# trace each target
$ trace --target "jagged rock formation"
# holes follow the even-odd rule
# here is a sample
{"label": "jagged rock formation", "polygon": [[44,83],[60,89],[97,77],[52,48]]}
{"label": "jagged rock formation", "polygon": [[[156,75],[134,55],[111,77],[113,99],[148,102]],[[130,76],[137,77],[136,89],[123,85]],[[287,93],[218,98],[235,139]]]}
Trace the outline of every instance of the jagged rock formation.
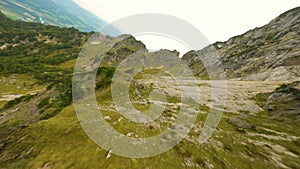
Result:
{"label": "jagged rock formation", "polygon": [[146,50],[146,46],[140,41],[138,41],[132,36],[128,36],[119,42],[114,45],[106,54],[103,59],[103,65],[108,66],[116,66],[123,60],[128,56],[133,53],[140,50]]}
{"label": "jagged rock formation", "polygon": [[[204,63],[206,67],[213,66],[219,66],[215,61],[210,58],[213,55],[218,55],[228,78],[230,79],[234,78],[246,80],[263,80],[286,81],[294,81],[300,79],[300,7],[287,11],[287,12],[279,16],[268,24],[262,27],[251,30],[242,35],[234,37],[225,42],[218,42],[207,47],[199,51],[192,51],[184,55],[183,58],[190,66],[196,75],[201,76],[207,76],[207,72],[203,64]],[[215,75],[213,71],[211,75]]]}

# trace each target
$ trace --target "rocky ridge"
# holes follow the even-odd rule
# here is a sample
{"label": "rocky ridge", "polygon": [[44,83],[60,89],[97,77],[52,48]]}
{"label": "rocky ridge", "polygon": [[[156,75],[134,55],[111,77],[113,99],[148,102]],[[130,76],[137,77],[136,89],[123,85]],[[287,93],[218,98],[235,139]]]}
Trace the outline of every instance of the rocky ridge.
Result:
{"label": "rocky ridge", "polygon": [[[211,59],[211,55],[218,55],[221,62],[216,65],[221,67],[222,65],[228,79],[251,80],[261,80],[284,81],[295,81],[300,79],[300,7],[297,7],[282,14],[263,27],[253,29],[239,36],[234,37],[225,42],[218,42],[198,51],[191,51],[184,55],[183,58],[190,66],[196,76],[208,76],[205,67],[215,66],[218,61]],[[215,72],[211,72],[211,76],[219,76]]]}

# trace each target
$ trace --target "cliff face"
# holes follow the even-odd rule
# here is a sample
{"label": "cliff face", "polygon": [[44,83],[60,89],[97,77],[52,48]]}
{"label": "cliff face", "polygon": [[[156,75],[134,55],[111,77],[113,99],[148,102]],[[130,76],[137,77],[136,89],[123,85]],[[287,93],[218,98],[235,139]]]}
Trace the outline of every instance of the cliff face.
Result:
{"label": "cliff face", "polygon": [[[227,76],[228,79],[236,78],[244,80],[263,80],[286,81],[294,81],[300,79],[300,7],[297,7],[279,16],[266,25],[262,27],[251,30],[242,35],[234,37],[225,42],[218,42],[207,47],[199,51],[192,51],[184,55],[183,58],[190,66],[196,75],[203,76],[207,76],[203,63],[208,67],[216,63],[209,57],[216,54],[219,56]],[[202,61],[198,58],[199,56]]]}
{"label": "cliff face", "polygon": [[123,60],[130,55],[140,50],[146,50],[146,46],[140,41],[137,41],[133,36],[127,35],[129,36],[125,38],[125,37],[119,42],[114,45],[106,54],[103,59],[103,65],[108,66],[116,66]]}

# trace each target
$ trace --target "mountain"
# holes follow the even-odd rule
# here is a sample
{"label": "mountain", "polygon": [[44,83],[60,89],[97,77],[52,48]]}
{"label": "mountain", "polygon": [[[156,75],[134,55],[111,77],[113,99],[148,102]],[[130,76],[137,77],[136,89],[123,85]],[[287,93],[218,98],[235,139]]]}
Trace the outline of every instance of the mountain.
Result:
{"label": "mountain", "polygon": [[199,56],[205,63],[205,65],[209,67],[210,63],[216,63],[210,59],[210,55],[217,54],[220,58],[222,64],[228,78],[232,79],[255,80],[292,81],[300,80],[300,42],[300,7],[290,10],[279,16],[263,27],[253,29],[239,36],[234,37],[225,42],[218,42],[209,46],[202,50],[198,51],[192,51],[184,55],[183,58],[190,66],[196,75],[203,76],[207,76],[203,62],[198,59]]}
{"label": "mountain", "polygon": [[[133,77],[128,90],[130,102],[134,108],[144,113],[153,105],[164,107],[160,117],[153,122],[140,124],[130,121],[119,113],[112,96],[112,78],[121,61],[137,51],[144,50],[139,68],[151,62],[152,57],[162,56],[160,61],[165,64],[171,62],[170,67],[176,71],[179,63],[163,56],[179,57],[176,51],[161,50],[156,52],[147,52],[144,44],[129,35],[114,37],[82,32],[74,28],[64,28],[36,23],[11,20],[0,13],[0,157],[0,168],[38,168],[42,169],[69,168],[128,168],[132,169],[147,168],[163,169],[168,168],[282,168],[287,169],[300,168],[299,95],[300,91],[298,79],[299,33],[299,8],[295,8],[281,15],[264,27],[258,28],[224,42],[219,42],[199,51],[192,51],[184,55],[183,60],[187,62],[198,77],[194,82],[186,77],[169,76],[171,72],[162,72],[160,67],[144,69]],[[80,69],[92,71],[97,70],[95,93],[98,106],[106,122],[121,134],[134,138],[142,138],[151,137],[173,127],[171,124],[175,122],[183,108],[187,111],[181,112],[189,116],[196,114],[197,118],[187,136],[173,148],[166,152],[156,156],[147,158],[129,158],[116,155],[100,147],[85,133],[78,118],[72,103],[72,78],[75,63],[80,51],[97,58],[85,59],[95,64],[84,65]],[[219,80],[208,81],[206,71],[198,57],[211,64],[210,57],[216,49],[223,62],[227,77],[225,106],[220,108],[214,105],[214,100],[220,99],[211,92],[212,82],[219,82]],[[214,116],[220,109],[224,112],[217,127],[211,137],[204,143],[198,140],[211,109]],[[101,47],[104,52],[104,68],[94,63],[98,58],[99,53],[86,52],[85,44],[89,44],[92,49]],[[154,100],[152,91],[163,91],[166,100]],[[130,65],[130,61],[123,63],[124,71],[120,71],[126,75],[136,71],[125,65]],[[202,98],[197,100],[196,108],[190,106],[197,91]],[[78,80],[90,82],[90,78],[86,78],[83,72],[83,78]],[[179,86],[175,78],[180,78],[184,83]],[[91,105],[85,103],[86,113]],[[122,83],[131,80],[126,77]],[[99,39],[103,40],[107,43],[99,43]],[[186,90],[195,87],[199,90]]]}
{"label": "mountain", "polygon": [[90,12],[82,8],[72,0],[0,0],[0,10],[6,15],[12,19],[16,20],[20,20],[30,22],[37,22],[45,24],[54,25],[64,27],[75,27],[75,28],[85,32],[95,31],[95,32],[99,31],[102,27],[106,25],[107,23]]}

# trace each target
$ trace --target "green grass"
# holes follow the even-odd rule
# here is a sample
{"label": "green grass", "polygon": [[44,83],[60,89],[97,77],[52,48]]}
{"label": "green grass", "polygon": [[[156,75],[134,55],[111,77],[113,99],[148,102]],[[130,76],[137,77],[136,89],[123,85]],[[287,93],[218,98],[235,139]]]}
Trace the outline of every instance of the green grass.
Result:
{"label": "green grass", "polygon": [[5,104],[8,102],[6,101],[0,101],[0,109],[5,106]]}
{"label": "green grass", "polygon": [[34,79],[33,75],[23,74],[12,74],[14,75],[6,76],[1,76],[0,79],[1,80],[0,83],[1,88],[0,89],[0,97],[6,94],[13,95],[22,95],[29,94],[33,92],[37,92],[43,90],[45,87],[45,85],[41,85],[36,82],[39,82],[35,79]]}
{"label": "green grass", "polygon": [[[283,146],[289,150],[298,151],[297,143],[282,141],[270,140],[263,138],[253,138],[248,136],[246,132],[253,132],[264,133],[260,129],[256,131],[250,130],[243,132],[237,131],[235,126],[228,123],[227,117],[232,115],[229,113],[225,113],[216,131],[206,144],[196,144],[185,139],[172,149],[158,156],[141,159],[132,159],[113,155],[108,159],[106,159],[107,151],[97,146],[83,131],[76,116],[72,105],[63,109],[63,111],[50,119],[31,124],[26,127],[11,140],[1,152],[11,159],[4,161],[0,158],[0,167],[9,168],[39,168],[47,165],[56,168],[141,168],[156,168],[161,169],[170,168],[206,168],[210,166],[217,168],[248,168],[256,168],[277,167],[270,160],[271,155],[268,147],[262,146],[258,146],[250,142],[249,139],[264,142],[269,142]],[[267,114],[262,113],[260,116],[251,116],[251,121],[256,125],[262,127],[272,127],[273,130],[280,131],[287,131],[287,126],[283,126],[269,118]],[[156,133],[128,121],[124,120],[114,127],[118,132],[125,133],[133,130],[138,132],[143,131],[139,136],[148,136]],[[111,101],[110,89],[97,91],[97,96],[99,104],[104,105],[109,105]],[[200,133],[193,130],[202,127],[203,123],[199,123],[205,119],[206,114],[199,114],[198,121],[190,133],[188,138],[197,138]],[[288,166],[295,167],[299,166],[297,159],[280,153],[283,163]],[[121,115],[113,111],[104,111],[102,116],[109,115],[113,121],[117,120]],[[201,105],[200,109],[205,112],[209,110],[207,106]],[[26,154],[25,157],[16,156],[16,154]],[[289,128],[295,130],[293,134],[299,133],[295,128]]]}
{"label": "green grass", "polygon": [[70,60],[68,61],[67,61],[59,65],[58,66],[58,67],[63,68],[74,68],[74,67],[76,60]]}
{"label": "green grass", "polygon": [[265,98],[269,95],[267,94],[266,94],[260,93],[262,94],[257,94],[254,98],[254,99],[258,105],[263,106],[265,103],[267,98]]}
{"label": "green grass", "polygon": [[8,13],[7,12],[6,16],[11,19],[14,20],[18,19],[17,18],[15,15]]}
{"label": "green grass", "polygon": [[[205,105],[199,105],[199,110],[204,113],[199,114],[196,122],[189,134],[189,136],[169,151],[154,157],[139,159],[134,159],[122,157],[113,154],[110,158],[106,160],[107,151],[96,145],[87,135],[83,130],[76,116],[76,114],[72,105],[66,107],[59,113],[52,114],[56,109],[52,107],[47,108],[49,101],[47,98],[39,103],[41,108],[46,107],[40,115],[38,122],[23,126],[20,132],[16,133],[5,145],[0,151],[6,156],[0,157],[0,168],[38,168],[48,166],[55,168],[132,168],[147,168],[147,167],[160,169],[171,168],[208,168],[213,166],[215,168],[249,168],[264,168],[269,167],[274,168],[278,167],[272,160],[274,153],[280,156],[279,162],[291,168],[298,168],[300,165],[296,158],[279,152],[263,144],[269,144],[282,146],[289,152],[299,155],[299,147],[300,141],[275,140],[257,136],[258,137],[248,135],[248,133],[264,134],[272,136],[277,136],[276,132],[286,133],[295,136],[299,136],[299,125],[291,123],[293,121],[286,121],[285,125],[280,121],[271,118],[267,112],[260,112],[255,115],[251,115],[245,120],[255,126],[255,128],[239,130],[227,121],[230,116],[237,116],[230,113],[224,113],[222,118],[216,130],[206,144],[199,144],[197,141],[210,108]],[[122,116],[112,108],[110,111],[106,110],[101,112],[103,116],[110,116],[111,120],[106,121],[117,131],[126,135],[129,132],[134,133],[134,137],[148,137],[156,135],[164,131],[169,124],[161,124],[160,128],[148,127],[132,122],[124,117],[122,121],[115,123]],[[101,106],[108,107],[112,104],[112,100],[110,88],[99,88],[96,92],[97,101]],[[2,136],[7,131],[11,131],[11,127],[19,128],[22,122],[12,120],[5,123],[1,128]],[[154,86],[149,85],[141,89],[137,88],[142,97],[146,100]],[[149,74],[144,75],[138,74],[135,80],[140,80],[158,72],[147,70]],[[181,102],[179,98],[167,95],[167,101],[170,103],[176,103]],[[168,116],[178,113],[179,109],[172,111],[166,109],[162,116]],[[143,112],[147,110],[147,106],[136,103],[135,107]],[[264,96],[255,97],[260,104],[265,101]],[[131,85],[131,94],[137,86]],[[277,132],[266,131],[261,128],[271,129]],[[255,143],[262,143],[260,146]],[[132,97],[133,100],[137,98]]]}
{"label": "green grass", "polygon": [[8,9],[6,9],[0,6],[0,10],[3,11],[5,11],[5,15],[9,18],[13,20],[16,20],[17,18],[13,11],[12,11]]}
{"label": "green grass", "polygon": [[[66,108],[59,114],[51,119],[32,124],[23,130],[22,134],[17,136],[23,140],[14,139],[14,144],[11,144],[5,147],[4,153],[9,152],[8,156],[14,157],[14,154],[20,154],[28,152],[33,147],[33,151],[28,154],[26,158],[21,158],[16,157],[10,160],[10,164],[6,166],[4,162],[0,164],[1,167],[7,166],[8,168],[17,166],[21,168],[38,168],[43,166],[48,163],[52,165],[55,168],[123,168],[127,166],[132,166],[129,168],[144,168],[148,166],[152,166],[156,168],[163,168],[172,166],[176,168],[180,168],[180,161],[176,160],[178,156],[174,150],[168,152],[160,156],[144,159],[140,159],[132,160],[134,159],[119,157],[114,155],[106,161],[105,158],[107,152],[97,147],[97,145],[92,142],[82,130],[77,119],[72,106]],[[158,161],[155,163],[152,161]]]}
{"label": "green grass", "polygon": [[0,102],[0,109],[4,107],[10,100],[6,100],[5,96],[10,95],[14,96],[14,95],[18,98],[22,96],[29,95],[45,90],[46,86],[47,85],[42,85],[38,84],[36,79],[34,79],[32,75],[24,74],[12,74],[14,75],[6,76],[0,76],[0,87],[1,85],[0,92],[0,99],[2,99]]}

